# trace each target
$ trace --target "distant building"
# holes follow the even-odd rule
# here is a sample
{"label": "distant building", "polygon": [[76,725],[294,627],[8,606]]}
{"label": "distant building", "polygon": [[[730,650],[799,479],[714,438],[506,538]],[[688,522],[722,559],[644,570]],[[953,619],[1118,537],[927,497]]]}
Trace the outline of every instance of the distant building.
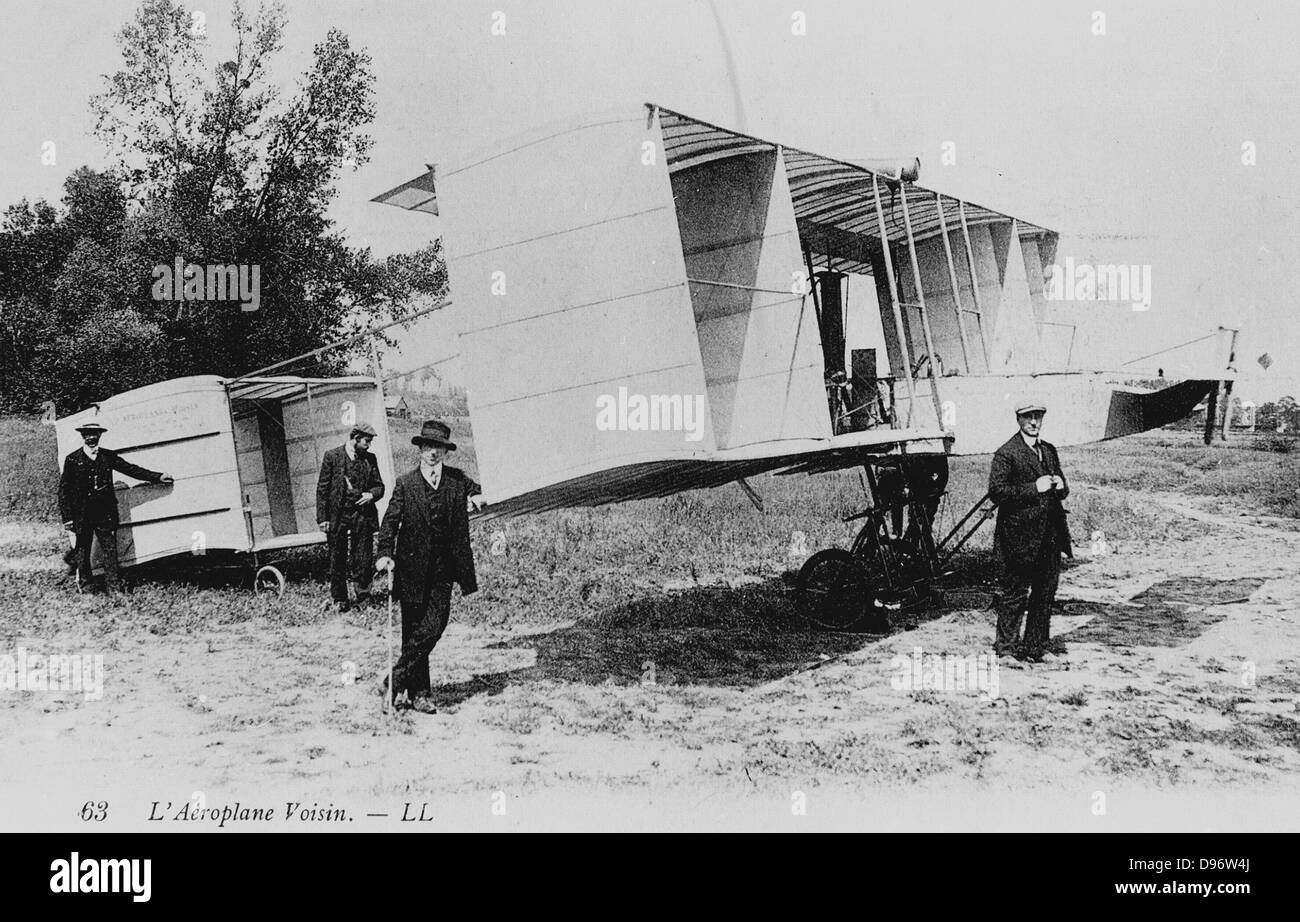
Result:
{"label": "distant building", "polygon": [[1254,432],[1256,427],[1257,406],[1253,401],[1245,400],[1241,402],[1238,413],[1234,416],[1233,425]]}
{"label": "distant building", "polygon": [[[1234,397],[1231,421],[1231,429],[1255,431],[1258,406],[1252,401],[1239,401]],[[1204,430],[1209,402],[1203,401],[1197,405],[1189,416],[1165,427],[1172,429],[1183,429]],[[1222,404],[1216,404],[1216,416],[1222,417]]]}
{"label": "distant building", "polygon": [[394,394],[385,396],[385,408],[387,417],[405,420],[410,418],[410,414],[409,407],[404,397]]}

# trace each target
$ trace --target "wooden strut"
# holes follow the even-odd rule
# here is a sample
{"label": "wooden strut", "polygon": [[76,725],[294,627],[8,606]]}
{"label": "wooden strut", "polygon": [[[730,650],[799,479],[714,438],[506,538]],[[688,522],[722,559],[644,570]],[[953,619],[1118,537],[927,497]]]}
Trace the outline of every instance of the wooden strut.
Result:
{"label": "wooden strut", "polygon": [[821,309],[818,290],[814,280],[814,277],[810,246],[805,245],[803,249],[808,275],[807,283],[811,293],[818,324],[818,329],[821,330]]}
{"label": "wooden strut", "polygon": [[911,428],[915,399],[915,389],[911,373],[912,360],[905,333],[901,311],[896,291],[896,279],[885,221],[880,199],[877,174],[872,173],[871,178],[873,196],[884,260],[886,269],[890,301],[895,324],[895,330],[899,344],[908,395],[908,413],[905,428]]}
{"label": "wooden strut", "polygon": [[742,477],[737,479],[737,483],[750,501],[760,513],[764,512],[764,507],[763,500],[760,494]]}
{"label": "wooden strut", "polygon": [[[1220,430],[1220,441],[1226,441],[1230,430],[1232,413],[1231,396],[1233,385],[1233,379],[1228,378],[1223,380],[1223,395],[1222,399],[1223,409],[1222,424]],[[1234,371],[1235,349],[1239,330],[1225,327],[1231,334],[1228,363],[1228,371]]]}
{"label": "wooden strut", "polygon": [[1215,381],[1207,397],[1206,412],[1206,419],[1203,438],[1204,444],[1208,446],[1212,444],[1214,430],[1216,426],[1217,406],[1217,398],[1220,386],[1219,382]]}
{"label": "wooden strut", "polygon": [[1073,347],[1077,330],[1077,326],[1074,324],[1063,323],[1050,321],[1035,321],[1038,326],[1047,325],[1071,329],[1071,335],[1067,350],[1067,355],[1064,367],[1067,372],[1071,365]]}
{"label": "wooden strut", "polygon": [[954,310],[958,326],[964,367],[966,374],[971,374],[969,355],[968,335],[965,326],[957,276],[942,201],[942,195],[936,191],[935,199],[941,234],[954,304]]}
{"label": "wooden strut", "polygon": [[984,317],[972,245],[969,233],[964,201],[958,200],[959,215],[965,250],[975,310],[978,320],[978,327],[986,370],[990,370],[989,346],[984,327]]}
{"label": "wooden strut", "polygon": [[932,397],[936,415],[936,424],[942,428],[943,415],[932,336],[915,247],[914,237],[911,225],[907,191],[900,181],[900,195],[914,287],[922,320],[922,327],[928,358],[928,374],[931,384]]}
{"label": "wooden strut", "polygon": [[311,389],[310,383],[305,383],[305,388],[308,418],[308,426],[311,437],[314,458],[316,469],[319,473],[321,466],[321,457],[318,444]]}

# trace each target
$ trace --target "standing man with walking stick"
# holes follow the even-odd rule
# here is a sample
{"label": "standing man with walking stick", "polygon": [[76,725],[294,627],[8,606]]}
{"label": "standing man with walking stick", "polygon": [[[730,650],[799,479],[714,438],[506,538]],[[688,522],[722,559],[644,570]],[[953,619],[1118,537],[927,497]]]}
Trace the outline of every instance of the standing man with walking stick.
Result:
{"label": "standing man with walking stick", "polygon": [[430,697],[429,657],[449,623],[452,586],[459,583],[463,597],[478,590],[469,533],[469,511],[482,507],[480,486],[459,469],[443,463],[447,452],[456,450],[446,423],[430,420],[411,441],[421,450],[419,467],[397,479],[380,531],[377,570],[392,570],[392,597],[400,601],[402,621],[401,655],[392,670],[391,684],[385,679],[380,692],[397,704],[404,699],[414,709],[424,713],[436,713]]}

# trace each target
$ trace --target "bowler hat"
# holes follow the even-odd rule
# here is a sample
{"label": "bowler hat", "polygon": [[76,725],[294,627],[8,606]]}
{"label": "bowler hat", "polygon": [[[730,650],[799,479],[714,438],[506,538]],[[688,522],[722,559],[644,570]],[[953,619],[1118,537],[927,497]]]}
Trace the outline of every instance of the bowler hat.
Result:
{"label": "bowler hat", "polygon": [[84,435],[94,434],[99,435],[107,431],[106,427],[94,422],[91,422],[75,427],[76,430]]}
{"label": "bowler hat", "polygon": [[420,433],[411,439],[413,445],[424,445],[428,444],[445,446],[449,450],[456,451],[456,445],[448,439],[451,433],[450,427],[441,421],[433,420],[428,420],[424,422]]}

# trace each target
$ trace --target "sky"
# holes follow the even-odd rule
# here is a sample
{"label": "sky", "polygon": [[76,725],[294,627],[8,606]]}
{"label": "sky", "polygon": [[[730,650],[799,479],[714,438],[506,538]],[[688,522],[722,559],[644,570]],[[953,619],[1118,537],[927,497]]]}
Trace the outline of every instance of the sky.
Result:
{"label": "sky", "polygon": [[[374,56],[378,113],[371,161],[342,179],[332,215],[351,241],[380,255],[416,248],[440,234],[437,218],[374,204],[369,199],[423,172],[425,163],[456,160],[474,148],[545,125],[562,125],[613,106],[649,101],[767,139],[837,157],[919,156],[922,184],[1061,231],[1057,260],[1151,266],[1152,304],[1144,313],[1109,302],[1057,304],[1054,319],[1078,324],[1081,361],[1107,369],[1228,327],[1239,327],[1236,393],[1258,402],[1300,392],[1300,326],[1287,288],[1300,261],[1300,117],[1300,67],[1292,45],[1300,29],[1300,5],[1285,3],[976,2],[874,3],[851,0],[690,0],[587,2],[289,0],[285,49],[274,73],[288,84],[308,66],[312,46],[334,25]],[[81,164],[106,165],[86,102],[120,62],[114,36],[136,7],[126,0],[2,0],[0,15],[0,206],[24,197],[57,200],[65,175]],[[1151,371],[1226,361],[1226,337],[1126,366]],[[430,362],[457,352],[449,317],[420,324],[408,352]],[[215,59],[230,44],[229,2],[197,2]],[[55,143],[56,163],[42,164],[43,144]],[[1255,360],[1265,351],[1275,362],[1266,372]]]}

